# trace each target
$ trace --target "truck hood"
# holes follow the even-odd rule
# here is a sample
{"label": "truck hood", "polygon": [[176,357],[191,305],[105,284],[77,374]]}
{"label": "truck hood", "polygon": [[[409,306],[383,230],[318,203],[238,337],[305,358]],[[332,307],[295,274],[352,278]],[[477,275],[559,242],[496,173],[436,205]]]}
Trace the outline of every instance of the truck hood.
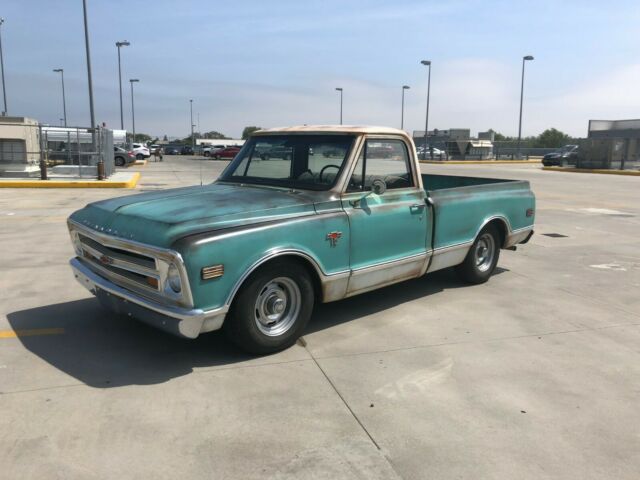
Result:
{"label": "truck hood", "polygon": [[309,195],[301,192],[255,186],[221,184],[215,183],[208,185],[173,189],[115,198],[92,203],[72,214],[71,219],[88,227],[102,232],[156,246],[169,248],[174,241],[186,235],[236,226],[262,222],[275,219],[315,214],[314,204]]}

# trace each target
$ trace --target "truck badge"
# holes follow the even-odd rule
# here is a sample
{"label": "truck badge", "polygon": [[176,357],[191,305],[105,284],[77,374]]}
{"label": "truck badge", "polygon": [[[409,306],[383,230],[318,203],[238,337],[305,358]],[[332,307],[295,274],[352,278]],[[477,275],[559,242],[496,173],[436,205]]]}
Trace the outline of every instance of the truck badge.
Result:
{"label": "truck badge", "polygon": [[109,265],[113,264],[113,259],[105,255],[102,255],[99,259],[100,263],[101,263],[104,265]]}
{"label": "truck badge", "polygon": [[336,247],[338,239],[341,238],[342,234],[341,232],[331,232],[326,235],[326,239],[330,242],[330,246],[332,247]]}

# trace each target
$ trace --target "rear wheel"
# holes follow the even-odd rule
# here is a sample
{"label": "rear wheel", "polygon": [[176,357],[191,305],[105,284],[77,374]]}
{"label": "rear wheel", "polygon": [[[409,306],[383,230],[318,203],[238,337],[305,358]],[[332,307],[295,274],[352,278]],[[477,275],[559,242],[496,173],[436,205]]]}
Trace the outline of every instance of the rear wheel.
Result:
{"label": "rear wheel", "polygon": [[115,165],[121,167],[125,165],[125,161],[123,157],[115,157],[114,161]]}
{"label": "rear wheel", "polygon": [[214,157],[214,159],[218,160],[220,159],[220,155],[219,154],[215,154]]}
{"label": "rear wheel", "polygon": [[142,160],[144,159],[144,155],[139,153],[140,154],[136,154],[136,159],[138,160]]}
{"label": "rear wheel", "polygon": [[304,267],[292,262],[273,262],[259,269],[249,277],[234,300],[229,318],[224,324],[223,328],[227,336],[242,349],[253,354],[266,354],[276,352],[289,347],[302,335],[312,313],[314,301],[314,290],[311,278]]}
{"label": "rear wheel", "polygon": [[456,271],[459,277],[468,283],[477,284],[486,282],[492,274],[498,262],[500,251],[500,234],[494,225],[487,225],[479,234],[475,240],[462,264],[456,266]]}

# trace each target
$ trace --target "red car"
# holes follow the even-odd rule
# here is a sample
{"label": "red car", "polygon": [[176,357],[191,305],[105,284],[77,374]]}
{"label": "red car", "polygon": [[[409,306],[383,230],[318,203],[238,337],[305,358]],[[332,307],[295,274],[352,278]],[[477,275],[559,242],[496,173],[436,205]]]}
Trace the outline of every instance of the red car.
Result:
{"label": "red car", "polygon": [[211,156],[215,159],[233,159],[237,154],[241,148],[236,146],[231,146],[215,151]]}

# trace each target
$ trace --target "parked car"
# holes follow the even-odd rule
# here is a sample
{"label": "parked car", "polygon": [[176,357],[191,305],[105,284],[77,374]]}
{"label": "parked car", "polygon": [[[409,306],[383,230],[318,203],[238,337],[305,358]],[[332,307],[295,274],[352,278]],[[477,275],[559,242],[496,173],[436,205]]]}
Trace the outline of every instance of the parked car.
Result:
{"label": "parked car", "polygon": [[[432,148],[428,147],[426,149],[426,156],[429,160],[433,155],[433,159],[445,158],[445,152],[442,150],[435,147]],[[417,148],[417,153],[420,159],[424,157],[425,149],[422,145]]]}
{"label": "parked car", "polygon": [[137,160],[141,160],[147,158],[149,158],[151,154],[149,148],[145,145],[138,143],[133,143],[131,146],[131,150],[132,150]]}
{"label": "parked car", "polygon": [[194,149],[190,146],[183,146],[180,150],[180,154],[183,155],[194,155]]}
{"label": "parked car", "polygon": [[211,155],[211,157],[217,159],[233,159],[242,148],[235,146],[230,146],[214,151]]}
{"label": "parked car", "polygon": [[[453,266],[462,280],[475,285],[488,281],[497,266],[501,249],[513,249],[533,236],[536,200],[527,181],[490,179],[450,175],[421,174],[412,139],[402,130],[377,127],[300,127],[269,129],[255,133],[214,184],[153,192],[94,202],[70,215],[68,224],[76,256],[70,262],[76,279],[108,308],[187,339],[222,328],[225,334],[245,350],[259,354],[274,352],[294,344],[304,332],[316,303],[335,301]],[[252,153],[256,144],[288,145],[296,151],[331,147],[346,153],[329,159],[294,154],[286,169],[281,162],[263,162]],[[370,147],[377,144],[379,152],[394,151],[393,159],[370,153]]]}
{"label": "parked car", "polygon": [[277,159],[288,160],[292,157],[293,148],[285,145],[276,145],[272,146],[262,145],[256,145],[256,152],[262,160],[268,160],[273,158]]}
{"label": "parked car", "polygon": [[182,146],[170,145],[166,145],[164,148],[164,153],[167,155],[179,155],[181,152]]}
{"label": "parked car", "polygon": [[203,155],[208,157],[210,156],[217,151],[226,148],[226,146],[224,145],[208,145],[203,147]]}
{"label": "parked car", "polygon": [[149,149],[151,154],[154,154],[157,150],[161,148],[161,146],[159,145],[153,144],[148,146]]}
{"label": "parked car", "polygon": [[555,152],[549,153],[543,156],[542,162],[544,166],[561,166],[576,165],[579,152],[579,145],[565,145]]}
{"label": "parked car", "polygon": [[135,154],[131,150],[127,150],[121,147],[114,146],[114,162],[116,166],[122,167],[135,162],[136,158]]}

